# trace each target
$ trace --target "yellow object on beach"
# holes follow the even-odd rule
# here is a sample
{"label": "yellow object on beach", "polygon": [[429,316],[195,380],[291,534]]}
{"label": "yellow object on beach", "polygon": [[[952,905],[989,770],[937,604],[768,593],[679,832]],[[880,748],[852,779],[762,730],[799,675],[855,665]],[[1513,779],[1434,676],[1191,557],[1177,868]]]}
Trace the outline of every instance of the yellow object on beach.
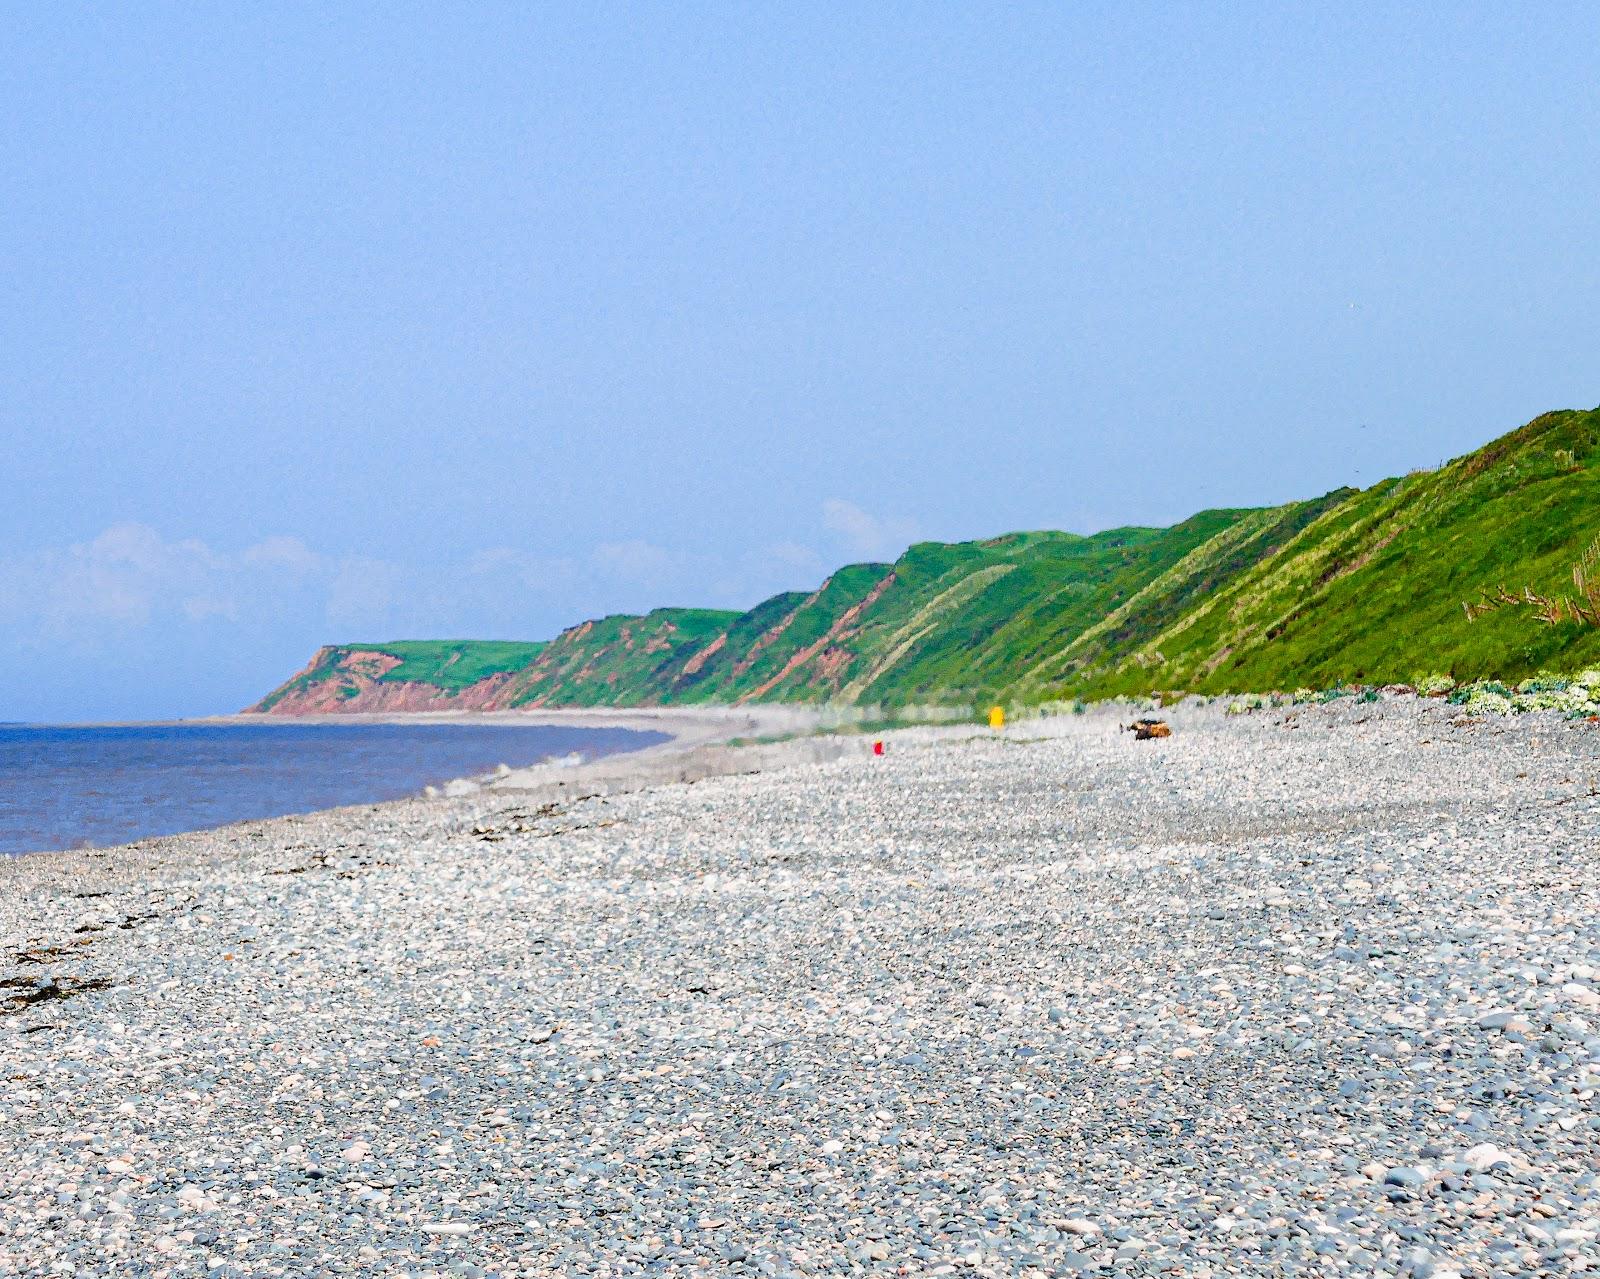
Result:
{"label": "yellow object on beach", "polygon": [[993,729],[1002,729],[1005,724],[1005,712],[1002,706],[993,706],[989,712],[989,726]]}

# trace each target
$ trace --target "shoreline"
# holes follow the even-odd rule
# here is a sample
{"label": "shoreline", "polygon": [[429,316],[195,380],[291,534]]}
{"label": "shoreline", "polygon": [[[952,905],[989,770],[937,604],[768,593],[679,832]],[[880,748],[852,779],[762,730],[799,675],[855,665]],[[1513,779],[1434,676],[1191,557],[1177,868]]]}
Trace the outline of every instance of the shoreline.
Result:
{"label": "shoreline", "polygon": [[[573,764],[556,761],[472,775],[447,784],[470,783],[453,795],[433,785],[407,796],[225,823],[113,845],[79,849],[48,849],[0,856],[0,885],[46,885],[55,874],[120,885],[131,882],[140,871],[179,871],[192,864],[216,865],[211,858],[191,863],[196,845],[244,831],[251,841],[266,839],[304,823],[419,805],[444,805],[472,796],[517,796],[534,803],[559,803],[574,797],[606,797],[783,767],[828,763],[869,749],[863,736],[845,731],[861,717],[850,709],[755,703],[750,706],[611,708],[550,708],[533,711],[435,711],[278,716],[248,713],[166,721],[130,721],[115,725],[75,725],[50,727],[279,724],[318,727],[346,724],[415,724],[597,727],[667,734],[667,740]],[[1503,734],[1518,724],[1578,729],[1552,712],[1529,712],[1464,721],[1458,707],[1410,694],[1379,703],[1449,731],[1451,727]],[[1260,708],[1237,720],[1217,702],[1174,704],[1155,713],[1177,725],[1218,721],[1246,725],[1260,717],[1311,713],[1330,723],[1349,718],[1362,723],[1372,709],[1351,701]],[[879,737],[989,736],[989,730],[976,721],[958,720],[882,730]],[[1069,719],[1118,725],[1136,710],[1123,704],[1097,703]],[[1001,738],[1010,740],[1069,718],[1057,716],[1011,720]]]}
{"label": "shoreline", "polygon": [[[670,781],[696,779],[738,771],[742,764],[734,739],[815,732],[828,716],[806,708],[771,706],[744,708],[555,708],[541,711],[427,712],[301,716],[243,714],[164,721],[131,721],[114,724],[31,725],[27,727],[95,728],[214,725],[331,727],[361,724],[467,726],[606,728],[667,735],[667,740],[606,754],[580,764],[544,763],[457,779],[448,785],[468,784],[473,792],[525,792],[548,802],[579,791],[613,794]],[[44,885],[57,875],[103,884],[125,884],[140,873],[181,870],[187,864],[196,841],[227,837],[230,832],[248,832],[249,839],[267,838],[285,825],[396,806],[446,802],[439,788],[429,786],[407,796],[237,821],[136,840],[125,844],[76,849],[44,849],[0,856],[0,886]]]}

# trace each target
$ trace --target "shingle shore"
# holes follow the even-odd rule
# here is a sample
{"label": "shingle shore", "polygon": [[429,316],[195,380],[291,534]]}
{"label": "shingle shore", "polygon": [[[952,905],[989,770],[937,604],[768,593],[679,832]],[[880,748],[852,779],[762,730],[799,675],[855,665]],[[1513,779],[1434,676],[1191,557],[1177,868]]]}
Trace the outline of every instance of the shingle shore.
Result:
{"label": "shingle shore", "polygon": [[968,728],[900,732],[879,759],[857,738],[835,760],[545,806],[541,797],[497,791],[231,827],[104,858],[62,857],[0,884],[0,1275],[1171,1274],[1493,1276],[1573,1273],[1600,1260],[1600,731],[1543,715],[1453,725],[1454,709],[1405,699],[1225,717],[1210,709],[1175,712],[1172,739],[1137,743],[1106,713],[1017,725],[1002,736]]}

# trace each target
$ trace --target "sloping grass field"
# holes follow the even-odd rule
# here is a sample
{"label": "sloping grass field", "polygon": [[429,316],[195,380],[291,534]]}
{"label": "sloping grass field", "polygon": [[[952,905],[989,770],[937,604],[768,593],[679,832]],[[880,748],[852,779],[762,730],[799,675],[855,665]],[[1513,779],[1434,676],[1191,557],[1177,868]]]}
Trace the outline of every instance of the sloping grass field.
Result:
{"label": "sloping grass field", "polygon": [[[493,676],[505,676],[505,705],[635,705],[753,700],[844,701],[890,706],[1048,700],[1184,692],[1263,692],[1351,683],[1415,682],[1426,675],[1517,680],[1541,671],[1574,672],[1600,664],[1600,628],[1570,622],[1545,626],[1523,608],[1505,607],[1470,621],[1464,605],[1499,587],[1558,595],[1572,592],[1572,566],[1600,532],[1600,410],[1552,412],[1441,468],[1272,508],[1206,511],[1168,529],[1124,528],[1087,536],[1043,530],[957,544],[918,543],[893,564],[847,565],[814,591],[781,593],[746,612],[677,608],[585,622],[546,642],[412,641],[332,646],[258,706],[265,711],[326,680],[336,680],[345,705],[360,710],[364,686],[415,682],[450,696]],[[388,653],[398,664],[377,673],[361,654]]]}

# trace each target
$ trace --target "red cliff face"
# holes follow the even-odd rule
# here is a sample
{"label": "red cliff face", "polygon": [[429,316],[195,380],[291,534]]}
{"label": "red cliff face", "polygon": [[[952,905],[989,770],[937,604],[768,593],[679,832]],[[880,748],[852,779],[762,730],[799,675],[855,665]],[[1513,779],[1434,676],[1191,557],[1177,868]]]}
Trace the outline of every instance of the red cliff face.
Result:
{"label": "red cliff face", "polygon": [[492,675],[460,692],[449,693],[425,683],[403,682],[376,683],[360,682],[336,687],[325,683],[287,694],[270,707],[270,713],[285,715],[384,713],[423,711],[487,711],[507,709],[512,675]]}
{"label": "red cliff face", "polygon": [[796,651],[779,671],[752,691],[740,697],[739,702],[758,700],[808,665],[825,680],[831,679],[835,687],[854,655],[834,648],[838,643],[852,634],[854,625],[862,614],[872,606],[895,581],[895,574],[890,572],[870,590],[866,596],[845,610],[822,637],[813,643]]}
{"label": "red cliff face", "polygon": [[816,593],[794,599],[778,620],[730,641],[730,628],[741,616],[726,610],[663,610],[644,616],[618,615],[582,623],[546,643],[475,641],[420,641],[323,647],[311,664],[250,710],[282,716],[429,711],[486,711],[547,706],[654,705],[677,700],[735,702],[773,696],[825,696],[836,692],[854,660],[853,646],[864,614],[873,608],[895,580],[892,570],[839,590],[836,578]]}
{"label": "red cliff face", "polygon": [[508,673],[493,674],[457,692],[448,692],[425,682],[383,681],[381,677],[401,665],[400,659],[383,652],[353,649],[334,660],[332,673],[327,669],[332,650],[326,649],[269,704],[264,702],[250,709],[280,715],[383,713],[444,710],[479,711],[506,709],[510,704],[515,677]]}

